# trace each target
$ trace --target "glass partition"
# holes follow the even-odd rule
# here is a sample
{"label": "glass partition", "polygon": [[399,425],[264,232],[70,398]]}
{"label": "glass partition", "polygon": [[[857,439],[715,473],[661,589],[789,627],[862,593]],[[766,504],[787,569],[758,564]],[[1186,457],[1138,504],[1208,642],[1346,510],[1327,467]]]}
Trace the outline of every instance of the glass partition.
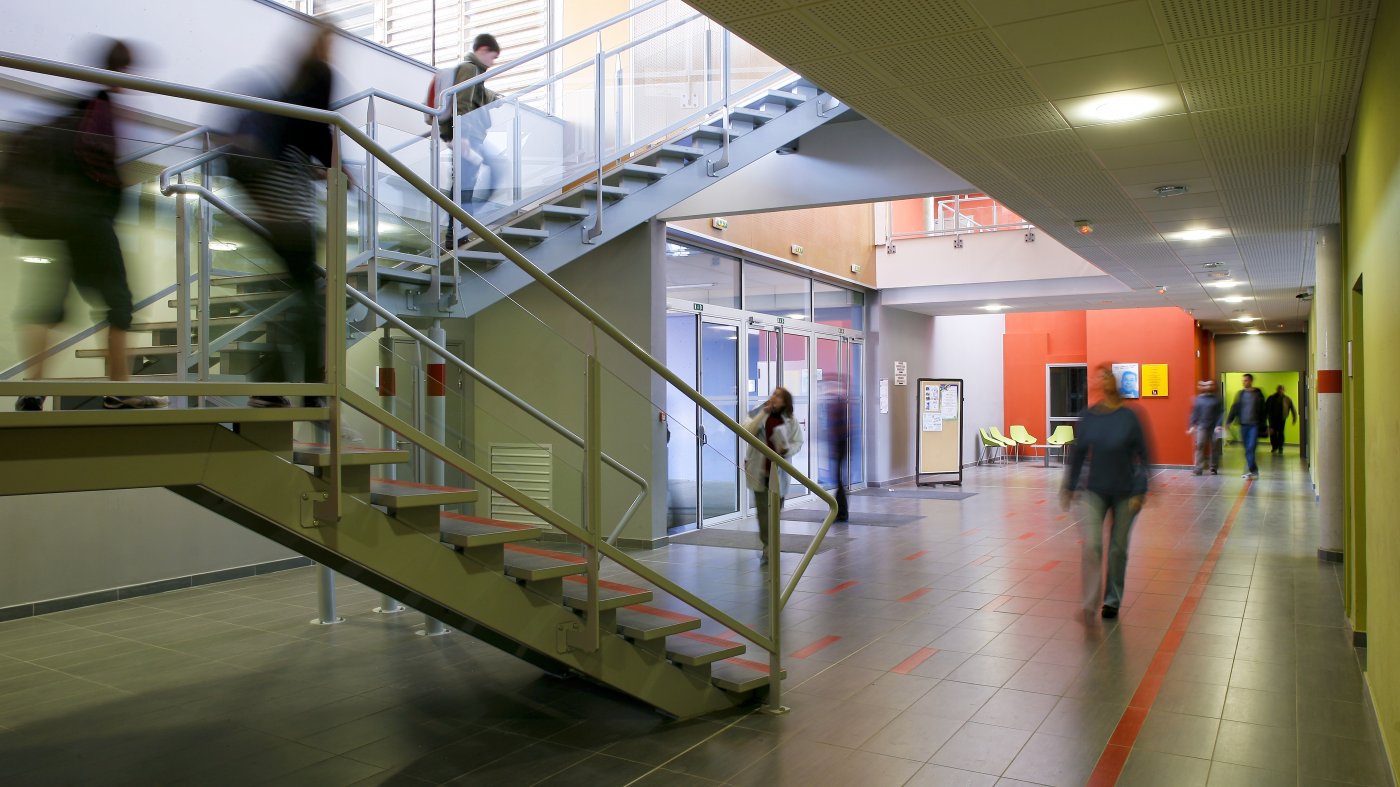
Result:
{"label": "glass partition", "polygon": [[777,317],[798,320],[811,320],[812,284],[811,279],[748,262],[743,265],[743,297],[744,309]]}
{"label": "glass partition", "polygon": [[740,308],[740,260],[686,244],[668,242],[665,272],[667,293],[670,298],[708,305]]}

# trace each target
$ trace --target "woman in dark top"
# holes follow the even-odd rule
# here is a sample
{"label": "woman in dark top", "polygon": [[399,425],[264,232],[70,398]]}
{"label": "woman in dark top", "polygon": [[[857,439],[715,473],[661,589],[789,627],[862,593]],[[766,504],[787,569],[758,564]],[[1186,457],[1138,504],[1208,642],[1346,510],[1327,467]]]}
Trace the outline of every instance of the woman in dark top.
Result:
{"label": "woman in dark top", "polygon": [[[1143,428],[1136,414],[1124,404],[1110,366],[1101,366],[1095,376],[1102,398],[1080,414],[1061,500],[1062,507],[1068,509],[1073,502],[1086,459],[1090,465],[1086,485],[1089,513],[1086,521],[1082,567],[1085,612],[1090,614],[1101,602],[1103,618],[1116,618],[1122,601],[1131,527],[1144,502],[1148,486],[1149,453]],[[1106,588],[1102,578],[1104,521],[1110,509],[1112,517]]]}

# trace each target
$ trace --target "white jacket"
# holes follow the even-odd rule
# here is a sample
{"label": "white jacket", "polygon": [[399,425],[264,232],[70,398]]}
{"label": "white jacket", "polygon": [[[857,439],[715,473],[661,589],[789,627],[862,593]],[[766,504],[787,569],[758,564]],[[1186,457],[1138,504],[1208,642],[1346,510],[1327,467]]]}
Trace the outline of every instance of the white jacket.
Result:
{"label": "white jacket", "polygon": [[[804,441],[803,433],[799,424],[791,415],[785,415],[782,426],[774,432],[772,442],[778,453],[789,460],[800,451]],[[765,473],[766,457],[756,448],[750,445],[745,456],[744,466],[748,487],[755,492],[766,492],[768,488],[768,480]],[[767,407],[762,407],[745,425],[745,429],[757,437],[760,441],[764,440],[764,426],[768,416]],[[779,469],[779,493],[785,496],[789,485],[789,475]]]}

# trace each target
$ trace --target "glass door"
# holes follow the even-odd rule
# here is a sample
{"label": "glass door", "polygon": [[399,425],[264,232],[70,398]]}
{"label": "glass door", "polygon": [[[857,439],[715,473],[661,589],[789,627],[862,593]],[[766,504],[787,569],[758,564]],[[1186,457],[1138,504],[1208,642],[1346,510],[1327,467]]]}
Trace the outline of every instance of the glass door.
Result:
{"label": "glass door", "polygon": [[817,480],[825,489],[835,489],[837,482],[837,451],[844,453],[841,457],[845,462],[844,482],[848,487],[864,482],[864,469],[861,453],[860,426],[862,422],[860,374],[862,345],[841,337],[816,336],[815,372],[817,404],[813,414],[815,425],[809,437],[815,452],[812,463],[817,474]]}
{"label": "glass door", "polygon": [[850,483],[854,486],[864,485],[865,481],[865,468],[863,448],[863,342],[849,340],[845,345],[848,351],[849,363],[849,428],[850,432],[849,449],[849,463]]}
{"label": "glass door", "polygon": [[[696,404],[671,386],[666,385],[667,433],[667,528],[696,527],[699,522],[699,504],[700,482],[698,459],[700,446]],[[667,367],[694,388],[698,381],[697,316],[692,313],[673,313],[667,314]]]}
{"label": "glass door", "polygon": [[[812,401],[810,360],[812,336],[783,331],[782,337],[781,373],[779,383],[789,391],[793,398],[794,417],[801,429],[805,438],[801,448],[796,455],[788,458],[796,469],[805,475],[810,475],[809,461],[812,454],[812,430],[811,405]],[[811,493],[805,488],[797,484],[789,484],[787,499],[804,496]]]}
{"label": "glass door", "polygon": [[1063,425],[1074,425],[1080,413],[1087,407],[1088,399],[1087,366],[1082,364],[1065,364],[1061,365],[1047,365],[1047,409],[1048,419],[1046,437],[1053,433],[1056,427]]}
{"label": "glass door", "polygon": [[[740,512],[740,458],[738,437],[709,414],[699,410],[701,423],[700,500],[702,525],[716,519],[732,516]],[[740,423],[744,420],[740,411],[739,366],[739,324],[706,318],[700,321],[700,370],[698,390],[711,402]]]}

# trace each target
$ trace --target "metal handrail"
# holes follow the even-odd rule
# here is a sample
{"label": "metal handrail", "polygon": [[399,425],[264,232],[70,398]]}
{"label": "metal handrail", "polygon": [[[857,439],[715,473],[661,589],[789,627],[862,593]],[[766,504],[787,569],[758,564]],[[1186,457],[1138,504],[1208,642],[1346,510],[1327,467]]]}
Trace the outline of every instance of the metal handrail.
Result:
{"label": "metal handrail", "polygon": [[[0,52],[0,66],[292,117],[332,125],[450,214],[628,352],[779,468],[829,505],[828,513],[776,604],[779,609],[785,604],[816,553],[835,518],[838,507],[833,496],[664,365],[612,323],[449,198],[401,162],[341,114],[323,110],[6,52]],[[333,407],[329,433],[332,461],[329,477],[330,497],[326,505],[333,520],[338,517],[340,501],[339,410]],[[777,641],[780,621],[772,619],[773,639],[761,636],[747,626],[731,627],[772,654],[774,667],[770,667],[770,699],[781,693]],[[599,544],[597,550],[640,576],[665,579],[636,559],[607,544]],[[683,590],[667,579],[663,587],[694,608],[722,622],[738,622],[687,591],[682,595],[670,589]],[[393,416],[374,414],[375,419],[433,451],[437,442]],[[327,327],[329,347],[342,332],[344,299],[328,298],[328,303],[334,303],[336,323]],[[358,409],[367,401],[341,385],[332,385],[336,397]],[[513,488],[481,468],[483,484],[492,481],[513,492]],[[327,356],[327,375],[337,380],[339,361]],[[586,542],[589,537],[571,525],[563,530]],[[330,174],[333,179],[340,180],[338,153]],[[777,523],[776,511],[769,521]]]}
{"label": "metal handrail", "polygon": [[199,126],[165,141],[152,144],[135,152],[117,158],[116,162],[118,166],[126,165],[204,134],[211,132],[211,128],[207,126]]}

